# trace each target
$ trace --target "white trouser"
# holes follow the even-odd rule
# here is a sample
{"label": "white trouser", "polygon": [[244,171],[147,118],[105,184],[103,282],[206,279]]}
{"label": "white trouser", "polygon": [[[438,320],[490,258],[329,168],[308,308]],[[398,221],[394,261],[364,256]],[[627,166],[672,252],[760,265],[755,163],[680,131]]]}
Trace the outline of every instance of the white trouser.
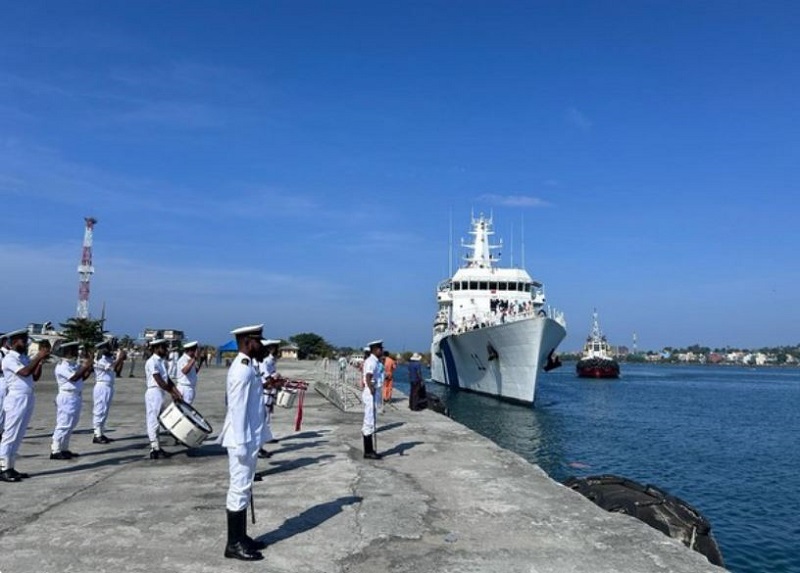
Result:
{"label": "white trouser", "polygon": [[26,432],[34,408],[35,398],[33,392],[12,392],[7,393],[3,404],[5,415],[4,431],[0,445],[0,465],[4,469],[13,468],[18,450]]}
{"label": "white trouser", "polygon": [[52,452],[57,453],[69,449],[69,443],[71,435],[79,420],[82,406],[82,397],[80,392],[69,392],[59,391],[55,400],[56,408],[56,426],[52,438]]}
{"label": "white trouser", "polygon": [[257,460],[258,444],[252,443],[230,448],[228,449],[230,482],[226,500],[226,508],[230,511],[240,511],[246,508],[250,498]]}
{"label": "white trouser", "polygon": [[3,408],[4,400],[7,392],[7,388],[4,376],[0,370],[0,432],[2,434],[4,425],[5,415]]}
{"label": "white trouser", "polygon": [[158,417],[161,411],[163,404],[165,392],[159,387],[151,387],[146,390],[145,395],[146,417],[147,434],[153,448],[158,445],[158,430],[159,424]]}
{"label": "white trouser", "polygon": [[179,385],[177,386],[181,394],[184,402],[191,405],[194,399],[195,395],[195,390],[192,386],[186,385]]}
{"label": "white trouser", "polygon": [[264,395],[264,411],[265,415],[263,428],[262,431],[262,438],[261,442],[264,443],[271,441],[274,437],[274,436],[271,430],[271,418],[272,414],[270,411],[270,405],[272,402],[272,396]]}
{"label": "white trouser", "polygon": [[[362,434],[365,436],[369,436],[375,433],[376,425],[376,420],[375,399],[367,385],[362,391],[362,400],[364,407],[364,416],[362,428]],[[376,388],[376,395],[379,391]]]}
{"label": "white trouser", "polygon": [[114,393],[114,385],[99,382],[94,384],[93,395],[93,426],[96,436],[102,435],[106,428],[106,424],[108,417],[110,406]]}

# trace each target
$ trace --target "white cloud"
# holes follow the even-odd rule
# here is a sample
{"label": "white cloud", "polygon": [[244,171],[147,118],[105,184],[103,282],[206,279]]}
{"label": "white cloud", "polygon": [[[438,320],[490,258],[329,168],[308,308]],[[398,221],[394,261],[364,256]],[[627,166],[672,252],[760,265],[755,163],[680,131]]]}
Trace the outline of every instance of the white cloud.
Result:
{"label": "white cloud", "polygon": [[590,130],[593,124],[591,119],[579,110],[573,107],[566,108],[565,117],[568,124],[581,130],[586,131]]}
{"label": "white cloud", "polygon": [[521,195],[511,195],[483,194],[477,200],[497,205],[512,207],[520,207],[527,208],[546,207],[551,204],[537,197]]}

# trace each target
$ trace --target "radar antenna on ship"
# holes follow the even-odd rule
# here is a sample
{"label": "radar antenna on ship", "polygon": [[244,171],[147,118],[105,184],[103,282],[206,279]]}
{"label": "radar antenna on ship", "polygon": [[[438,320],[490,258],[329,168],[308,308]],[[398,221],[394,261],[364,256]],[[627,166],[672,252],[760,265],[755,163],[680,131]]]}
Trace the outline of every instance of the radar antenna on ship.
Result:
{"label": "radar antenna on ship", "polygon": [[471,253],[464,256],[464,260],[467,268],[493,268],[500,259],[499,254],[496,256],[491,253],[491,250],[502,248],[502,239],[498,245],[491,245],[488,238],[495,233],[492,229],[492,217],[487,218],[481,213],[478,218],[472,217],[472,228],[470,233],[474,238],[472,243],[465,243],[462,238],[461,246],[467,249],[471,249]]}

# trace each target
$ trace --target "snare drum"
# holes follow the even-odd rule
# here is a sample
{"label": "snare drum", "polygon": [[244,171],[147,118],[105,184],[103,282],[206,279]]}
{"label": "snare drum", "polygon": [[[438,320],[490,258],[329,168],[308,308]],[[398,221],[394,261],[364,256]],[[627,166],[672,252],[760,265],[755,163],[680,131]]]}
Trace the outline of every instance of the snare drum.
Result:
{"label": "snare drum", "polygon": [[276,402],[280,406],[286,408],[292,408],[294,404],[297,395],[297,391],[289,389],[284,388],[279,391]]}
{"label": "snare drum", "polygon": [[187,447],[191,448],[198,447],[213,431],[211,426],[194,407],[182,401],[177,402],[173,401],[159,416],[159,421],[163,428],[169,432],[174,438]]}

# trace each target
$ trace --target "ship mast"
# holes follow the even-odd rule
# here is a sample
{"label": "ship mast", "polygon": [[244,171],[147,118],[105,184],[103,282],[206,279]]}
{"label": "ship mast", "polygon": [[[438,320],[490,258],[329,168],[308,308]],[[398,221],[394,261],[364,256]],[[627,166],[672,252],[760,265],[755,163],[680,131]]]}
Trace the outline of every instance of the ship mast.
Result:
{"label": "ship mast", "polygon": [[482,213],[478,218],[472,217],[472,229],[470,233],[474,238],[471,244],[466,243],[462,240],[461,244],[462,248],[471,249],[471,254],[464,257],[467,268],[493,268],[500,258],[493,255],[491,251],[502,247],[502,242],[497,245],[490,244],[489,237],[494,234],[492,227],[492,218],[486,218]]}
{"label": "ship mast", "polygon": [[594,308],[593,313],[593,322],[591,334],[591,340],[602,340],[602,334],[600,330],[597,311]]}

